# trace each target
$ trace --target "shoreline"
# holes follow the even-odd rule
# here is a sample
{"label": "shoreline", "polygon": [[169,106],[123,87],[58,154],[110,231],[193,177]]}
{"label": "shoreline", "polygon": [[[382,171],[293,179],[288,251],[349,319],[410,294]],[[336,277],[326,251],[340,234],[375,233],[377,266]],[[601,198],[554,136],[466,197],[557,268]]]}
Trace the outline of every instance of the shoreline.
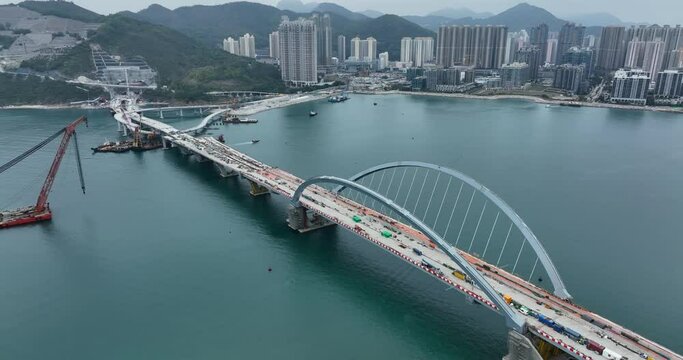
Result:
{"label": "shoreline", "polygon": [[358,94],[389,95],[396,94],[400,95],[427,96],[454,98],[489,100],[499,100],[512,99],[523,100],[540,104],[566,106],[604,108],[615,109],[648,111],[672,113],[683,114],[683,107],[679,108],[656,106],[644,106],[604,103],[594,103],[548,99],[527,95],[517,95],[511,94],[507,95],[503,94],[499,95],[476,95],[456,93],[410,92],[394,90],[396,91],[376,92],[358,92]]}
{"label": "shoreline", "polygon": [[[478,95],[454,93],[414,92],[392,90],[390,91],[351,91],[351,93],[361,95],[402,95],[468,99],[487,100],[503,100],[508,99],[523,100],[540,104],[550,105],[630,110],[648,111],[683,114],[683,107],[645,106],[605,103],[585,102],[551,99],[546,99],[529,95],[504,94],[496,95]],[[244,107],[234,110],[232,114],[240,116],[249,116],[270,110],[324,99],[329,96],[329,92],[313,92],[299,94],[283,95],[246,104]],[[105,108],[83,108],[79,105],[65,104],[56,104],[54,105],[14,105],[0,106],[0,110],[51,110],[72,109],[95,110]]]}

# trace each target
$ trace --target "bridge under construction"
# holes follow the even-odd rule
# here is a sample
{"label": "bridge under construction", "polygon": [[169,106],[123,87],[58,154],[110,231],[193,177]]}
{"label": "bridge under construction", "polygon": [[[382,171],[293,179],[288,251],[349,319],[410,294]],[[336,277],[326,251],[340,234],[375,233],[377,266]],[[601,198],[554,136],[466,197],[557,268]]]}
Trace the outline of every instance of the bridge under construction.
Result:
{"label": "bridge under construction", "polygon": [[[177,148],[182,153],[203,162],[210,162],[222,177],[238,176],[250,183],[250,193],[255,196],[278,194],[290,200],[287,218],[288,225],[296,231],[305,232],[332,225],[339,225],[460,292],[467,300],[502,315],[509,330],[509,353],[504,359],[683,359],[680,355],[577,304],[572,298],[550,256],[528,226],[514,210],[492,191],[472,178],[456,170],[422,162],[402,161],[383,164],[363,171],[348,179],[331,176],[320,176],[305,180],[276,167],[265,164],[210,137],[196,137],[197,127],[188,132],[142,115],[131,100],[115,99],[112,103],[113,116],[123,129],[151,131],[161,135],[165,148]],[[536,277],[548,279],[543,286],[531,282]],[[502,258],[511,258],[510,265],[501,265]],[[527,267],[523,265],[526,260],[524,254],[532,254]],[[210,119],[203,119],[200,127],[210,123]]]}

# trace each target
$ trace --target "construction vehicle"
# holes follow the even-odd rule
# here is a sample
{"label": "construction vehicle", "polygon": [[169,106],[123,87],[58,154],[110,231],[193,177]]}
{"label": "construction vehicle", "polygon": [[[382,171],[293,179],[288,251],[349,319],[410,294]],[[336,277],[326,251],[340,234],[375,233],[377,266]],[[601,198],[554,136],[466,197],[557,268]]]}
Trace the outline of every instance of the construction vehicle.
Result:
{"label": "construction vehicle", "polygon": [[83,122],[87,123],[87,118],[83,116],[73,122],[35,146],[0,167],[0,174],[17,164],[29,156],[45,146],[60,135],[63,134],[62,138],[51,166],[42,187],[35,205],[9,211],[0,211],[0,229],[43,221],[49,220],[53,217],[47,200],[63,157],[67,149],[70,140],[73,138],[80,182],[83,193],[85,193],[85,187],[76,133],[76,127]]}

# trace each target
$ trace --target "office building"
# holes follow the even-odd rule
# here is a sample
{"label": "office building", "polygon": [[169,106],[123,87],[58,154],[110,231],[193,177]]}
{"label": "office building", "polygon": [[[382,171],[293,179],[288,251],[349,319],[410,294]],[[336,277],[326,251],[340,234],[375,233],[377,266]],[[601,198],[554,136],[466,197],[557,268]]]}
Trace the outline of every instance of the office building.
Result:
{"label": "office building", "polygon": [[659,97],[668,98],[678,98],[683,97],[683,70],[679,69],[680,70],[665,70],[657,74],[655,90],[655,95]]}
{"label": "office building", "polygon": [[318,65],[331,65],[332,51],[332,28],[330,14],[325,14],[313,13],[312,18],[316,25],[317,53],[317,61]]}
{"label": "office building", "polygon": [[537,80],[538,76],[539,68],[542,64],[542,60],[541,51],[537,46],[528,46],[524,47],[517,51],[515,58],[515,62],[522,63],[526,63],[528,66],[528,72],[529,80],[533,81]]}
{"label": "office building", "polygon": [[256,57],[255,44],[255,39],[253,35],[246,33],[245,35],[239,38],[239,54],[242,56],[254,58]]}
{"label": "office building", "polygon": [[347,46],[346,37],[343,35],[338,35],[337,40],[337,57],[341,63],[342,62],[345,61],[347,57]]}
{"label": "office building", "polygon": [[317,83],[317,38],[315,22],[309,20],[299,19],[291,22],[287,17],[284,17],[278,29],[279,37],[280,59],[280,66],[283,81],[287,82],[296,86],[303,85],[309,85]]}
{"label": "office building", "polygon": [[269,56],[272,58],[279,58],[279,32],[275,31],[269,34]]}
{"label": "office building", "polygon": [[507,27],[487,25],[486,26],[450,25],[450,26],[440,26],[437,37],[436,64],[446,67],[457,65],[473,66],[482,69],[493,69],[500,68],[504,61],[507,36]]}
{"label": "office building", "polygon": [[561,64],[555,67],[553,81],[553,87],[556,88],[566,90],[575,94],[582,94],[585,87],[585,77],[584,73],[585,69],[584,65]]}
{"label": "office building", "polygon": [[626,56],[627,44],[625,36],[624,27],[618,26],[607,26],[602,28],[600,40],[597,49],[597,59],[595,67],[600,73],[609,72],[621,68],[624,64],[625,58]]}
{"label": "office building", "polygon": [[227,37],[229,38],[223,40],[223,50],[236,55],[240,55],[239,41],[236,40],[231,37]]}
{"label": "office building", "polygon": [[573,23],[565,23],[562,27],[558,37],[557,56],[562,56],[570,48],[574,46],[582,46],[585,30],[585,26],[577,25]]}
{"label": "office building", "polygon": [[544,23],[530,29],[529,42],[531,46],[537,47],[542,55],[542,61],[545,61],[547,51],[548,39],[548,26]]}
{"label": "office building", "polygon": [[506,64],[501,67],[500,75],[502,83],[502,87],[507,89],[518,88],[520,87],[529,81],[529,65],[525,63],[514,62],[510,64]]}
{"label": "office building", "polygon": [[618,103],[625,103],[630,104],[645,105],[647,93],[649,87],[650,79],[649,75],[642,70],[638,69],[634,69],[628,70],[620,69],[615,72],[612,87],[612,91],[611,102]]}

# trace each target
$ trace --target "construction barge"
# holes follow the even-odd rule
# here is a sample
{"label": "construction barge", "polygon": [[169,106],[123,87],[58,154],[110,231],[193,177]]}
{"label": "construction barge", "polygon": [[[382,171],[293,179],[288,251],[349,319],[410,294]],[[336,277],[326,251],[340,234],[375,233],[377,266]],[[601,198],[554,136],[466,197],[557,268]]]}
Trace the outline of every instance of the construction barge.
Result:
{"label": "construction barge", "polygon": [[224,124],[242,124],[253,123],[257,123],[258,121],[257,119],[249,118],[240,119],[237,115],[224,115],[220,121]]}
{"label": "construction barge", "polygon": [[148,134],[144,140],[137,128],[132,140],[118,141],[116,142],[108,141],[97,147],[91,148],[94,154],[100,152],[105,153],[122,153],[130,151],[139,152],[161,148],[163,145],[159,136],[155,134]]}

